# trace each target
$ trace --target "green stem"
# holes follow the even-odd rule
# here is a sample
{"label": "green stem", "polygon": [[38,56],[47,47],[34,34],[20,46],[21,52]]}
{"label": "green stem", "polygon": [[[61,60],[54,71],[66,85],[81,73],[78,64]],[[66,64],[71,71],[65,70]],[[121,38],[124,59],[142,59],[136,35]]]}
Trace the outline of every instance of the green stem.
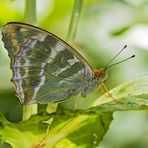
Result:
{"label": "green stem", "polygon": [[[36,0],[26,0],[25,6],[25,10],[24,15],[25,19],[24,17],[25,22],[33,24],[37,23],[36,22]],[[33,104],[35,105],[29,105],[23,106],[23,115],[22,119],[23,121],[26,120],[32,116],[30,115],[37,114],[37,104]]]}
{"label": "green stem", "polygon": [[80,16],[80,13],[82,8],[83,0],[75,0],[74,6],[73,9],[71,18],[68,32],[67,40],[70,42],[72,42],[74,40],[76,33],[79,20]]}
{"label": "green stem", "polygon": [[32,104],[34,105],[27,105],[23,106],[23,116],[22,120],[24,121],[30,118],[32,116],[30,115],[37,114],[37,104]]}
{"label": "green stem", "polygon": [[36,0],[26,0],[25,7],[25,13],[24,18],[25,22],[32,23],[30,24],[35,24],[36,22]]}

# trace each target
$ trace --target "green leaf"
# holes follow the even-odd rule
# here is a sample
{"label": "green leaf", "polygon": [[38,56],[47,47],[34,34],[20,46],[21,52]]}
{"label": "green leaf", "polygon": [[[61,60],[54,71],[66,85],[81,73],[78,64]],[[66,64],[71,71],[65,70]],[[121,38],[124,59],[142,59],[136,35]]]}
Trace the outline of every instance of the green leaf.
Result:
{"label": "green leaf", "polygon": [[68,136],[68,140],[69,139],[78,146],[85,147],[85,148],[96,147],[100,142],[103,138],[103,137],[107,131],[110,124],[112,120],[112,113],[102,113],[104,114],[100,114],[94,115],[95,114],[90,115],[88,120],[86,121],[88,122],[82,122],[84,123],[80,125],[79,129],[74,132]]}
{"label": "green leaf", "polygon": [[30,118],[30,120],[16,124],[11,123],[7,121],[7,123],[5,118],[5,121],[2,115],[0,117],[1,124],[0,129],[0,135],[2,138],[3,142],[9,143],[13,148],[29,148],[39,141],[43,138],[46,132],[48,125],[47,123],[44,123],[44,121],[48,120],[52,117],[46,116],[48,115],[40,116],[32,116],[32,118]]}
{"label": "green leaf", "polygon": [[148,109],[148,75],[146,75],[144,76],[135,78],[134,80],[124,83],[118,86],[110,91],[109,92],[114,98],[118,99],[121,103],[118,102],[114,100],[110,97],[106,95],[104,95],[95,100],[90,106],[91,109],[89,110],[94,111],[104,112],[108,111],[110,112],[120,110],[139,110]]}
{"label": "green leaf", "polygon": [[[17,148],[28,148],[38,146],[43,146],[46,148],[58,147],[62,148],[67,147],[95,147],[102,139],[107,130],[109,125],[112,120],[112,115],[111,113],[89,114],[85,114],[75,113],[75,115],[72,114],[74,113],[68,112],[62,112],[55,115],[54,114],[54,119],[52,122],[53,115],[46,115],[38,116],[40,115],[33,116],[29,120],[16,124],[12,124],[14,123],[6,122],[1,116],[1,123],[0,134],[4,142],[9,143],[12,147]],[[50,131],[49,129],[50,126]]]}
{"label": "green leaf", "polygon": [[122,28],[115,30],[113,30],[110,34],[113,36],[120,36],[127,32],[132,26],[133,28],[133,24],[132,24],[125,26]]}
{"label": "green leaf", "polygon": [[43,142],[46,144],[45,147],[50,147],[50,148],[54,147],[58,148],[58,147],[62,148],[67,147],[84,147],[89,148],[90,146],[95,148],[102,139],[107,130],[109,125],[112,120],[112,115],[111,113],[91,114],[82,114],[76,113],[74,116],[73,113],[69,114],[66,111],[66,114],[63,114],[63,112],[60,114],[55,116],[49,131],[45,139],[47,139]]}

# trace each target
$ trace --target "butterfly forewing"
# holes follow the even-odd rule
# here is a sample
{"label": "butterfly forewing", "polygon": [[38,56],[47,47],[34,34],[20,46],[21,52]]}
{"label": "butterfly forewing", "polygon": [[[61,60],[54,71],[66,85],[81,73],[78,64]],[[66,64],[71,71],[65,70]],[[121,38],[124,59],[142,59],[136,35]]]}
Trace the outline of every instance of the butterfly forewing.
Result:
{"label": "butterfly forewing", "polygon": [[85,77],[90,80],[94,78],[94,74],[91,68],[87,62],[81,57],[79,53],[66,43],[54,35],[48,32],[36,27],[27,24],[17,23],[9,23],[4,26],[3,33],[3,40],[5,47],[8,51],[9,56],[11,59],[11,68],[13,71],[13,76],[12,80],[16,87],[16,93],[19,97],[22,103],[42,103],[55,102],[66,99],[70,98],[72,96],[77,94],[82,91]]}

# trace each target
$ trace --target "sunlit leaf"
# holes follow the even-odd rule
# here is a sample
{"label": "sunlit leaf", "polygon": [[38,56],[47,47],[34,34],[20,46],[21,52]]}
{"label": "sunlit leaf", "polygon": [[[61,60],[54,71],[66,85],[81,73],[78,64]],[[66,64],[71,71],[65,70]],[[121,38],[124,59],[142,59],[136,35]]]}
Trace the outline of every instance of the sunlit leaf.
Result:
{"label": "sunlit leaf", "polygon": [[100,111],[109,111],[126,110],[137,110],[148,109],[148,75],[146,75],[144,76],[135,78],[134,80],[124,83],[116,87],[110,91],[109,91],[112,96],[120,101],[120,103],[114,100],[110,97],[106,95],[104,95],[95,100],[90,106],[91,109],[93,106],[93,110]]}
{"label": "sunlit leaf", "polygon": [[[42,145],[47,148],[51,147],[55,147],[54,146],[58,148],[60,146],[64,148],[64,146],[73,147],[73,146],[78,147],[95,147],[102,139],[104,135],[108,129],[109,125],[112,120],[112,115],[111,113],[89,114],[80,114],[78,113],[73,116],[73,114],[67,114],[63,113],[58,115],[58,114],[54,116],[54,120],[50,122],[51,124],[50,128],[48,130],[49,124],[49,122],[52,116],[43,115],[41,116],[34,116],[30,119],[27,121],[16,124],[10,123],[11,122],[6,122],[6,120],[1,120],[1,124],[0,133],[1,136],[3,141],[10,144],[13,147],[19,147],[21,146],[25,148],[29,148],[33,146]],[[0,118],[3,119],[3,117]]]}

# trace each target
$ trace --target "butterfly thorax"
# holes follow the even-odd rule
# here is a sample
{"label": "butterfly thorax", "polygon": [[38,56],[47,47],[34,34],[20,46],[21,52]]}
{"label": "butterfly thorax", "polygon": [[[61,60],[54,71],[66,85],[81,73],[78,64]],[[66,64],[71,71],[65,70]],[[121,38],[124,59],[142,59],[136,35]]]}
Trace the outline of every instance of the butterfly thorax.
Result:
{"label": "butterfly thorax", "polygon": [[94,71],[96,80],[97,79],[99,83],[100,86],[100,82],[104,82],[107,78],[107,74],[108,70],[107,68],[102,68],[98,69],[95,69]]}

